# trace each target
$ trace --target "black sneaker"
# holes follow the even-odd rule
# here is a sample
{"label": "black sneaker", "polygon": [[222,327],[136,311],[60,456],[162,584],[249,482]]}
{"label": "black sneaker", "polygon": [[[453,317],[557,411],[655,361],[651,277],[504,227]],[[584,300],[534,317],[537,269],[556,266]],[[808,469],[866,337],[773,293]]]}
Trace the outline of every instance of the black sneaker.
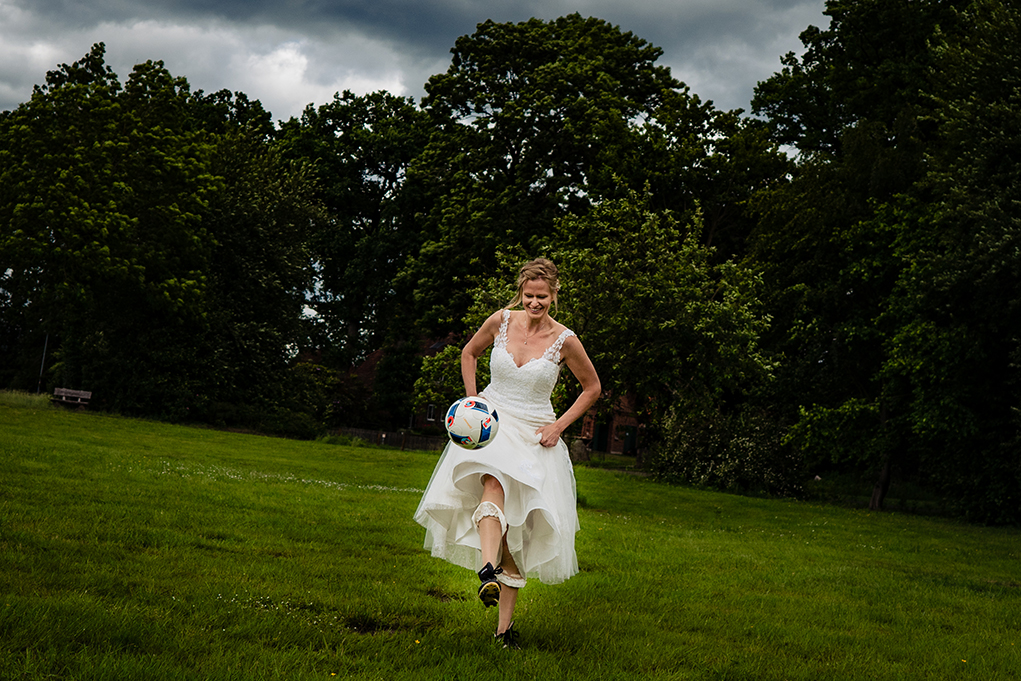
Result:
{"label": "black sneaker", "polygon": [[494,634],[494,638],[497,644],[502,645],[502,648],[507,649],[514,649],[516,650],[521,648],[519,634],[513,628],[513,621],[505,632],[501,634]]}
{"label": "black sneaker", "polygon": [[501,587],[495,576],[503,571],[501,567],[494,568],[491,563],[487,563],[478,573],[479,577],[482,582],[479,588],[478,593],[480,599],[486,607],[498,605]]}

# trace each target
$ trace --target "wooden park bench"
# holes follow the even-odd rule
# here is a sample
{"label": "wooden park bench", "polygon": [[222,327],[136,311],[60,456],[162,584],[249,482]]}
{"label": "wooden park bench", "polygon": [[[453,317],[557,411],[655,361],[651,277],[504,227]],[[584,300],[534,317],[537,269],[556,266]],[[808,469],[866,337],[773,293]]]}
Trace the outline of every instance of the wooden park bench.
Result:
{"label": "wooden park bench", "polygon": [[87,407],[91,398],[92,393],[88,391],[73,390],[64,388],[55,388],[51,401],[63,405],[68,406]]}

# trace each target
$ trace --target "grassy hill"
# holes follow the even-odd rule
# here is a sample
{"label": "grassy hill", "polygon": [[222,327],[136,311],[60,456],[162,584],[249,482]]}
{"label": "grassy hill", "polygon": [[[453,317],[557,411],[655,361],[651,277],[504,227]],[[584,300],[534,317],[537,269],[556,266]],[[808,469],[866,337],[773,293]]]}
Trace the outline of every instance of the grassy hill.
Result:
{"label": "grassy hill", "polygon": [[1021,672],[1021,531],[968,526],[945,520],[743,497],[672,487],[611,471],[577,468],[582,529],[577,541],[582,573],[557,587],[531,582],[521,594],[516,620],[526,648],[507,652],[491,645],[496,613],[476,602],[474,574],[429,557],[422,549],[422,530],[410,520],[438,454],[282,440],[53,409],[41,401],[0,395],[0,678],[5,679],[823,679],[1018,679]]}

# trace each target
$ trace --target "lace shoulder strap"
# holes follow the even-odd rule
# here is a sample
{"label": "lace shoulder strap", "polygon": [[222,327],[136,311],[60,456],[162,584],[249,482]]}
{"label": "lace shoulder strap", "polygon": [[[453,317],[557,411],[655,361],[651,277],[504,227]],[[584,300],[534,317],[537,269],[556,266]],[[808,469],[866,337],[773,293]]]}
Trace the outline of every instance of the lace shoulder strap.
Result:
{"label": "lace shoulder strap", "polygon": [[565,329],[544,353],[543,358],[556,364],[560,364],[561,360],[560,352],[565,341],[570,337],[577,335],[569,329]]}
{"label": "lace shoulder strap", "polygon": [[495,347],[506,347],[508,338],[507,334],[510,316],[510,311],[504,308],[502,315],[502,320],[497,337],[494,342]]}

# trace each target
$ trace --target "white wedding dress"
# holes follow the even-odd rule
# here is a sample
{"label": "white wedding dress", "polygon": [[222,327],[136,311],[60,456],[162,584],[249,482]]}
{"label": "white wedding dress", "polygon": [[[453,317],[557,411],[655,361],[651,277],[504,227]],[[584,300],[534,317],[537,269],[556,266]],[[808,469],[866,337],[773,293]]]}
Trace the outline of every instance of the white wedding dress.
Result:
{"label": "white wedding dress", "polygon": [[426,529],[425,547],[432,555],[475,571],[482,567],[479,535],[471,517],[481,500],[483,475],[488,474],[500,481],[505,493],[504,513],[508,522],[507,542],[515,562],[524,573],[550,584],[560,583],[578,572],[574,535],[579,528],[576,504],[576,484],[568,450],[562,439],[550,449],[541,445],[535,430],[556,420],[549,398],[559,376],[561,345],[574,333],[566,329],[543,354],[519,367],[506,347],[509,312],[504,309],[502,323],[491,352],[491,383],[479,394],[495,406],[499,419],[499,431],[494,441],[482,449],[468,450],[448,442],[413,518]]}

